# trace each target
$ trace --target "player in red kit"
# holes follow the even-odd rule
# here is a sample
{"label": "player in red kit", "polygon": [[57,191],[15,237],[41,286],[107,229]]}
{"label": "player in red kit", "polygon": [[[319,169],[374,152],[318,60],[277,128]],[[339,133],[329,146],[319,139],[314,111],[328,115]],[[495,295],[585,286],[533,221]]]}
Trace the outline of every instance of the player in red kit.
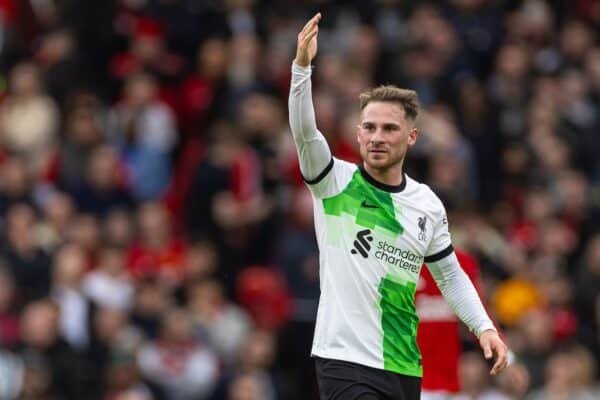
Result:
{"label": "player in red kit", "polygon": [[[417,341],[422,354],[423,375],[422,384],[422,400],[437,400],[446,399],[459,392],[458,364],[461,351],[461,341],[459,335],[459,321],[444,299],[428,269],[422,268],[417,287],[415,298],[416,307],[419,323]],[[454,249],[459,262],[479,293],[479,266],[474,257],[459,249]]]}

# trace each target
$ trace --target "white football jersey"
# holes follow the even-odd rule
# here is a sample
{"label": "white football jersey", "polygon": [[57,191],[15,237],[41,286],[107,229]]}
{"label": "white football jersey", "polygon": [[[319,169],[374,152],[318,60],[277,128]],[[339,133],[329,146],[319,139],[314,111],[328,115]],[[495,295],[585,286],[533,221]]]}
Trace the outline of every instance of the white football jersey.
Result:
{"label": "white football jersey", "polygon": [[343,360],[412,376],[422,376],[421,358],[416,341],[418,318],[415,311],[414,296],[422,263],[440,260],[453,252],[445,211],[442,203],[427,185],[419,183],[405,175],[401,185],[391,186],[375,181],[362,167],[334,158],[323,172],[315,180],[306,182],[313,195],[315,227],[320,253],[320,280],[321,292],[312,351],[313,356]]}

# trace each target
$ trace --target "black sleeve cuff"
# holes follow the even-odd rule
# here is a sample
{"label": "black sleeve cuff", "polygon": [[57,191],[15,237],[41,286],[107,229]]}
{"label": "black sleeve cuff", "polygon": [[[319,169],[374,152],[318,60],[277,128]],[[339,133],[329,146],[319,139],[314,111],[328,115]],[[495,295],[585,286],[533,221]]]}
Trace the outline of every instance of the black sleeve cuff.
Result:
{"label": "black sleeve cuff", "polygon": [[448,247],[441,251],[435,254],[428,256],[425,257],[424,260],[425,263],[435,262],[440,260],[448,256],[454,252],[454,247],[450,244]]}
{"label": "black sleeve cuff", "polygon": [[302,177],[302,178],[307,184],[312,185],[319,183],[320,181],[326,177],[328,173],[332,170],[334,162],[333,156],[330,161],[323,171],[315,178],[310,180],[306,179],[301,173]]}

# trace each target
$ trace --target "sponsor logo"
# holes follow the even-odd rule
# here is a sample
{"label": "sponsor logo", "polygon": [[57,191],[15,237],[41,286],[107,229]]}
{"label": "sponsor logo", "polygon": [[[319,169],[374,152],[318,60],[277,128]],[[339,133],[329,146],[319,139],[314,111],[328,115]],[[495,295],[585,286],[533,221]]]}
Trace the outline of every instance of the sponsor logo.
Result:
{"label": "sponsor logo", "polygon": [[370,208],[374,209],[377,208],[381,208],[378,205],[374,204],[370,204],[365,200],[364,199],[361,203],[361,207],[366,208]]}
{"label": "sponsor logo", "polygon": [[410,250],[397,247],[385,241],[379,241],[377,244],[377,250],[374,254],[376,258],[385,262],[391,265],[396,266],[412,273],[419,273],[423,260],[423,256],[416,254]]}
{"label": "sponsor logo", "polygon": [[[394,246],[386,241],[378,241],[376,244],[376,249],[374,253],[374,257],[390,265],[398,267],[413,273],[418,274],[423,262],[423,256],[415,253],[409,250]],[[367,259],[372,248],[373,236],[371,230],[365,229],[357,232],[351,251],[352,254],[360,254],[363,258]]]}
{"label": "sponsor logo", "polygon": [[370,243],[373,239],[370,229],[365,229],[357,232],[356,238],[353,243],[354,247],[351,251],[352,254],[357,254],[358,251],[363,257],[363,258],[367,258],[371,247]]}

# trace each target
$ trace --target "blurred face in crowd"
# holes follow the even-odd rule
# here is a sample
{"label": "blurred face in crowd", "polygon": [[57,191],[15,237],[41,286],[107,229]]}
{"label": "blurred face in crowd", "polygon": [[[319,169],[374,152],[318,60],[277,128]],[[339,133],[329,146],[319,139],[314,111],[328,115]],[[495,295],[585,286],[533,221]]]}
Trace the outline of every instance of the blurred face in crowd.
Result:
{"label": "blurred face in crowd", "polygon": [[565,352],[561,353],[558,353],[551,356],[546,365],[546,378],[547,384],[551,386],[553,390],[560,391],[572,389],[576,381],[577,368],[574,368],[576,360],[574,360],[571,354]]}
{"label": "blurred face in crowd", "polygon": [[575,20],[571,20],[566,22],[564,27],[560,35],[560,42],[561,52],[571,59],[578,60],[584,57],[587,52],[592,46],[594,42],[594,38],[593,34],[583,22]]}
{"label": "blurred face in crowd", "polygon": [[40,80],[38,71],[34,64],[24,63],[16,66],[11,72],[9,84],[14,94],[23,97],[27,97],[35,95],[40,92]]}
{"label": "blurred face in crowd", "polygon": [[88,146],[101,142],[101,131],[100,124],[93,110],[88,107],[82,107],[80,106],[71,112],[67,121],[67,132],[72,139],[81,145]]}
{"label": "blurred face in crowd", "polygon": [[95,313],[94,324],[95,332],[99,338],[107,343],[109,343],[119,335],[126,325],[127,317],[125,313],[121,310],[106,308],[101,308]]}
{"label": "blurred face in crowd", "polygon": [[404,108],[397,103],[373,101],[367,104],[361,114],[361,120],[357,130],[357,138],[360,149],[360,153],[367,167],[384,173],[394,167],[402,167],[407,150],[415,144],[417,137],[417,130],[414,126],[414,122],[407,119]]}
{"label": "blurred face in crowd", "polygon": [[107,248],[102,251],[100,263],[100,268],[105,272],[113,276],[119,276],[123,272],[125,259],[124,252],[123,250],[116,248]]}
{"label": "blurred face in crowd", "polygon": [[253,94],[245,98],[241,106],[241,111],[242,125],[245,130],[251,134],[266,135],[278,133],[278,129],[282,126],[284,120],[282,110],[278,102],[273,97],[261,94]]}
{"label": "blurred face in crowd", "polygon": [[78,287],[86,269],[86,257],[84,251],[78,246],[73,244],[71,245],[67,245],[59,250],[55,257],[54,268],[54,283],[60,285],[70,287]]}
{"label": "blurred face in crowd", "polygon": [[97,219],[93,214],[77,214],[71,222],[70,221],[69,239],[80,246],[86,251],[93,252],[98,248],[100,241],[100,232]]}
{"label": "blurred face in crowd", "polygon": [[190,308],[198,315],[205,319],[209,319],[215,315],[221,308],[224,303],[223,291],[221,286],[216,280],[206,280],[197,283],[190,288]]}
{"label": "blurred face in crowd", "polygon": [[199,241],[188,247],[186,255],[185,264],[186,275],[190,278],[206,278],[213,274],[218,269],[218,254],[214,244],[208,241]]}
{"label": "blurred face in crowd", "polygon": [[23,342],[31,346],[44,349],[50,346],[56,341],[58,334],[58,325],[59,311],[55,304],[45,301],[40,301],[28,304],[22,315],[21,324]]}
{"label": "blurred face in crowd", "polygon": [[170,299],[166,290],[163,286],[155,282],[141,282],[136,289],[135,302],[135,312],[144,316],[155,316],[161,314],[169,305]]}
{"label": "blurred face in crowd", "polygon": [[580,102],[584,102],[588,91],[588,84],[586,80],[586,76],[579,70],[575,69],[569,69],[562,73],[559,81],[560,87],[560,99],[564,106],[567,107],[571,104],[576,104]]}
{"label": "blurred face in crowd", "polygon": [[498,54],[497,63],[497,69],[499,74],[511,80],[518,80],[524,78],[527,73],[529,66],[528,56],[524,47],[514,44],[509,44],[501,48]]}
{"label": "blurred face in crowd", "polygon": [[107,190],[116,186],[116,177],[118,162],[117,156],[111,148],[107,147],[102,147],[94,151],[89,161],[88,168],[88,179],[92,186],[100,190]]}
{"label": "blurred face in crowd", "polygon": [[170,234],[170,221],[167,212],[163,206],[157,203],[149,203],[142,206],[139,212],[138,218],[141,236],[146,244],[155,247],[166,245]]}
{"label": "blurred face in crowd", "polygon": [[550,350],[553,342],[553,333],[551,317],[548,312],[541,310],[536,310],[528,313],[522,318],[521,327],[525,337],[527,347],[532,350],[541,352]]}
{"label": "blurred face in crowd", "polygon": [[73,35],[67,31],[63,30],[51,32],[41,38],[38,50],[36,56],[38,60],[47,66],[51,66],[68,57],[72,52],[75,44]]}
{"label": "blurred face in crowd", "polygon": [[267,331],[261,331],[257,330],[249,335],[240,350],[241,366],[248,370],[261,370],[269,368],[275,356],[276,343],[273,334]]}
{"label": "blurred face in crowd", "polygon": [[23,162],[14,157],[5,162],[1,170],[1,174],[0,187],[3,193],[10,197],[17,197],[24,196],[31,188],[30,186],[26,167]]}
{"label": "blurred face in crowd", "polygon": [[182,309],[175,309],[177,310],[172,310],[166,313],[163,319],[163,326],[162,335],[165,340],[176,343],[187,342],[191,337],[191,325],[188,313]]}
{"label": "blurred face in crowd", "polygon": [[235,378],[231,383],[229,387],[229,391],[228,400],[261,400],[265,398],[265,394],[263,392],[262,385],[258,377],[252,374],[244,374]]}
{"label": "blurred face in crowd", "polygon": [[7,237],[12,246],[18,251],[24,252],[32,250],[35,246],[35,241],[33,228],[36,221],[35,215],[33,210],[29,205],[19,204],[10,208],[7,214],[6,221]]}
{"label": "blurred face in crowd", "polygon": [[152,101],[153,101],[156,95],[157,87],[155,80],[149,75],[140,74],[131,76],[127,81],[125,88],[125,96],[129,104],[134,107],[140,107],[146,105]]}
{"label": "blurred face in crowd", "polygon": [[471,394],[476,394],[482,390],[487,385],[487,367],[483,358],[479,353],[469,352],[461,356],[459,366],[459,379],[464,392]]}
{"label": "blurred face in crowd", "polygon": [[125,210],[113,210],[108,215],[104,221],[104,228],[103,226],[105,240],[111,244],[117,246],[125,247],[133,240],[134,228],[131,216]]}
{"label": "blurred face in crowd", "polygon": [[217,38],[213,38],[207,40],[201,44],[198,50],[197,58],[198,72],[211,79],[218,79],[223,76],[227,69],[228,63],[228,45],[225,40]]}
{"label": "blurred face in crowd", "polygon": [[48,200],[44,207],[45,220],[54,227],[59,229],[67,227],[67,226],[74,214],[74,208],[73,203],[70,197],[63,193],[54,193]]}

